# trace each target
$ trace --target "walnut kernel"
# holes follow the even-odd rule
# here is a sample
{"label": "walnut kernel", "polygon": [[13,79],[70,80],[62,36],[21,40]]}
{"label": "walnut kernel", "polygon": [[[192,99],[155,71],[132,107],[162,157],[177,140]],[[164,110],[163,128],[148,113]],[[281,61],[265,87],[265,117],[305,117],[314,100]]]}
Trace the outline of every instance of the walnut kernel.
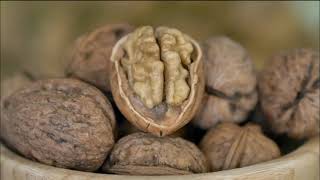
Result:
{"label": "walnut kernel", "polygon": [[129,121],[143,131],[150,132],[159,136],[163,136],[172,133],[183,126],[190,121],[195,114],[199,106],[203,94],[204,82],[200,48],[194,40],[176,29],[165,27],[159,27],[155,29],[149,26],[143,26],[119,40],[113,50],[111,58],[113,62],[111,81],[112,93],[116,103],[120,110]]}

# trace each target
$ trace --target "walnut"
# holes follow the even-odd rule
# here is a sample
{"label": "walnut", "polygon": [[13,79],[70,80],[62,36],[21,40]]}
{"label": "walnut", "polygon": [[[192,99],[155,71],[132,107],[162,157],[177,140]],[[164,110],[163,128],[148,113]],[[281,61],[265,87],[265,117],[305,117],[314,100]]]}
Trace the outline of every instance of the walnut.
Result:
{"label": "walnut", "polygon": [[93,171],[98,169],[102,164],[108,154],[114,143],[114,138],[113,131],[115,128],[115,119],[111,105],[105,97],[95,88],[83,82],[73,79],[52,79],[37,81],[14,93],[5,100],[1,113],[1,137],[7,145],[26,157],[38,161],[42,163],[59,167],[88,171]]}
{"label": "walnut", "polygon": [[200,143],[200,148],[208,159],[210,165],[211,171],[216,171],[236,168],[250,165],[270,160],[276,158],[280,156],[280,151],[277,145],[270,139],[263,135],[259,126],[252,124],[247,124],[244,128],[232,123],[225,122],[220,124],[208,131]]}
{"label": "walnut", "polygon": [[150,134],[140,132],[129,135],[119,140],[115,145],[109,157],[101,169],[104,171],[119,174],[142,175],[176,175],[183,174],[202,173],[207,172],[207,163],[205,158],[201,151],[192,143],[181,138],[159,137],[154,136]]}
{"label": "walnut", "polygon": [[128,33],[133,30],[133,27],[127,24],[116,24],[112,25],[106,25],[80,37],[77,39],[71,52],[69,55],[70,63],[66,69],[66,73],[68,77],[75,77],[87,82],[97,87],[105,92],[110,92],[111,90],[109,82],[110,62],[110,57],[112,48],[117,41],[122,37]]}
{"label": "walnut", "polygon": [[246,51],[241,45],[226,37],[216,37],[214,38],[209,38],[203,45],[205,73],[206,73],[206,87],[201,110],[194,119],[193,123],[203,129],[208,129],[214,126],[219,122],[223,122],[225,121],[239,123],[245,120],[251,110],[253,110],[257,102],[256,77],[252,62]]}
{"label": "walnut", "polygon": [[319,133],[320,111],[320,86],[319,63],[319,53],[310,49],[295,49],[290,51],[284,52],[276,55],[268,62],[268,66],[261,75],[261,78],[259,84],[259,94],[261,101],[261,107],[263,112],[266,117],[267,121],[271,126],[271,128],[275,133],[282,134],[284,133],[293,138],[301,139],[313,136]]}
{"label": "walnut", "polygon": [[196,41],[176,29],[165,27],[159,27],[155,29],[149,26],[145,26],[137,29],[120,40],[114,47],[111,58],[113,62],[113,67],[111,70],[111,85],[112,91],[116,104],[127,119],[136,126],[143,131],[149,132],[159,136],[163,136],[172,133],[189,122],[195,114],[201,102],[204,88],[204,81],[200,47]]}

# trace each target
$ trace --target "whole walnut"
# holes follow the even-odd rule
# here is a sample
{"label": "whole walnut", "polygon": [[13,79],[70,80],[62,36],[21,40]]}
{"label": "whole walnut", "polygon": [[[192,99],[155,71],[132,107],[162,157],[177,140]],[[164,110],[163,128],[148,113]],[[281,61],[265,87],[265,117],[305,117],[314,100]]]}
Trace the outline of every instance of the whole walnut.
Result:
{"label": "whole walnut", "polygon": [[205,158],[201,151],[197,147],[197,146],[190,142],[181,138],[159,137],[147,133],[139,132],[124,137],[117,142],[104,165],[103,164],[102,170],[106,172],[119,174],[142,175],[176,175],[183,174],[202,173],[207,172],[207,163]]}
{"label": "whole walnut", "polygon": [[111,92],[109,81],[110,63],[110,57],[112,49],[115,43],[122,37],[128,33],[133,30],[133,27],[127,24],[112,24],[110,25],[106,25],[95,30],[78,38],[75,43],[73,49],[69,55],[70,63],[66,69],[66,75],[69,77],[75,77],[87,82],[97,87],[101,90],[105,92]]}
{"label": "whole walnut", "polygon": [[5,100],[1,113],[1,139],[10,147],[26,157],[42,163],[59,167],[88,171],[95,171],[100,167],[107,156],[114,143],[114,137],[113,132],[115,128],[115,119],[111,105],[98,89],[78,80],[72,79],[51,79],[37,81],[14,93]]}
{"label": "whole walnut", "polygon": [[204,153],[208,160],[210,165],[211,171],[217,171],[242,167],[255,164],[261,162],[271,160],[280,156],[280,151],[277,145],[270,139],[263,135],[261,128],[257,125],[252,124],[248,124],[243,127],[241,127],[233,123],[225,122],[219,124],[214,128],[210,129],[203,138],[200,143],[199,147]]}
{"label": "whole walnut", "polygon": [[112,93],[115,101],[120,110],[129,121],[142,131],[149,132],[158,136],[162,136],[170,134],[188,123],[194,116],[201,102],[204,89],[204,77],[201,57],[202,55],[201,50],[197,42],[185,34],[174,28],[163,27],[153,28],[149,26],[144,26],[138,28],[133,32],[122,38],[118,42],[114,47],[111,58],[113,65],[111,71],[111,83]]}
{"label": "whole walnut", "polygon": [[280,53],[272,57],[266,68],[262,73],[259,83],[259,94],[261,102],[261,108],[265,116],[273,131],[278,134],[282,134],[284,133],[293,138],[301,139],[313,136],[319,133],[320,113],[320,96],[319,53],[310,49],[295,49]]}
{"label": "whole walnut", "polygon": [[219,122],[226,122],[224,121],[239,123],[245,120],[251,110],[253,110],[257,102],[256,77],[252,62],[245,49],[241,45],[226,37],[218,37],[210,38],[205,42],[203,43],[204,63],[206,79],[206,88],[202,103],[202,108],[195,118],[193,123],[203,129],[208,129],[215,126]]}

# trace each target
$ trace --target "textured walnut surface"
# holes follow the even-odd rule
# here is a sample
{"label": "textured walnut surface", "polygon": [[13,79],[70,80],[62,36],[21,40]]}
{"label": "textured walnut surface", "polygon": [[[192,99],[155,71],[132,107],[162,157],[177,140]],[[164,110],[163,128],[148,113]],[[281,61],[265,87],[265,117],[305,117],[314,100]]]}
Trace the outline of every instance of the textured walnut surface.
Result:
{"label": "textured walnut surface", "polygon": [[127,74],[128,80],[132,89],[141,99],[145,106],[152,108],[165,100],[165,102],[171,105],[180,105],[188,96],[190,88],[186,80],[188,76],[188,70],[184,66],[186,67],[192,62],[190,57],[193,50],[192,44],[184,38],[184,36],[180,31],[163,27],[157,28],[154,33],[154,28],[147,26],[137,29],[133,33],[129,35],[124,45],[127,56],[121,59],[121,62]]}
{"label": "textured walnut surface", "polygon": [[158,137],[145,133],[134,133],[119,140],[115,145],[108,159],[102,168],[104,171],[119,174],[144,175],[176,175],[181,174],[202,173],[207,172],[207,166],[205,157],[199,149],[192,143],[180,138]]}
{"label": "textured walnut surface", "polygon": [[178,30],[173,28],[163,27],[153,28],[149,26],[144,26],[138,28],[133,32],[121,39],[115,46],[113,50],[112,57],[113,65],[111,78],[112,92],[117,105],[126,118],[140,129],[149,132],[162,136],[173,132],[186,124],[194,115],[198,107],[202,97],[204,86],[203,72],[201,58],[201,51],[199,45],[188,36]]}
{"label": "textured walnut surface", "polygon": [[245,120],[251,110],[255,107],[257,100],[256,81],[256,77],[251,60],[246,51],[241,45],[226,37],[215,37],[209,39],[205,42],[202,45],[204,56],[204,62],[206,81],[206,94],[203,99],[203,106],[194,121],[195,124],[204,129],[207,129],[222,121],[240,122]]}
{"label": "textured walnut surface", "polygon": [[120,38],[128,33],[133,30],[133,27],[127,24],[110,24],[99,28],[78,38],[75,43],[73,48],[68,56],[68,61],[70,58],[70,63],[66,69],[67,76],[74,77],[78,78],[87,82],[93,85],[106,92],[110,91],[109,79],[110,63],[110,57],[112,49],[114,45]]}
{"label": "textured walnut surface", "polygon": [[273,56],[261,76],[259,83],[259,90],[261,102],[261,106],[266,118],[270,124],[272,130],[277,133],[285,133],[294,138],[303,138],[310,137],[318,133],[319,133],[320,111],[320,96],[319,53],[310,49],[296,49]]}
{"label": "textured walnut surface", "polygon": [[211,171],[216,171],[236,168],[250,165],[270,160],[276,158],[280,156],[280,151],[277,145],[270,139],[263,135],[259,126],[251,124],[247,124],[246,126],[242,127],[232,123],[221,123],[207,132],[207,133],[201,141],[200,144],[200,148],[204,153],[207,158],[210,165]]}
{"label": "textured walnut surface", "polygon": [[115,119],[111,105],[103,95],[95,88],[89,85],[74,79],[52,79],[47,80],[38,81],[18,91],[7,98],[1,111],[1,137],[8,145],[23,155],[31,159],[50,165],[67,168],[88,171],[94,171],[100,167],[114,143],[113,130],[115,127]]}

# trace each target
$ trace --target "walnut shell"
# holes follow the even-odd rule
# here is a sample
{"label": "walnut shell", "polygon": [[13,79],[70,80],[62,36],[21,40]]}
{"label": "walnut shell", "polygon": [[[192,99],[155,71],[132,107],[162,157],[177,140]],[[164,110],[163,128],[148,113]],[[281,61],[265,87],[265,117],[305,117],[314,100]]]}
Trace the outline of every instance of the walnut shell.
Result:
{"label": "walnut shell", "polygon": [[207,172],[207,163],[205,158],[201,151],[192,143],[181,138],[157,137],[150,134],[140,132],[129,135],[119,140],[115,145],[108,159],[101,169],[104,171],[119,174],[142,175],[176,175],[183,174],[202,173]]}
{"label": "walnut shell", "polygon": [[[126,120],[123,121],[125,122],[121,122],[117,121],[119,135],[118,138],[120,138],[128,135],[131,134],[139,132],[143,132],[137,128],[129,122]],[[189,134],[188,134],[188,130],[187,126],[185,126],[181,128],[173,133],[167,136],[172,137],[179,137],[187,139],[188,135],[191,135]]]}
{"label": "walnut shell", "polygon": [[28,158],[38,161],[42,163],[59,167],[88,171],[93,171],[98,169],[102,164],[108,154],[114,143],[113,129],[115,128],[115,119],[111,105],[101,92],[89,85],[80,81],[73,79],[49,79],[35,82],[14,93],[5,100],[1,113],[1,138],[12,148]]}
{"label": "walnut shell", "polygon": [[95,86],[101,90],[105,92],[110,92],[111,90],[109,82],[110,62],[110,57],[112,49],[115,43],[122,37],[128,33],[133,30],[133,27],[127,24],[113,24],[109,25],[106,25],[95,30],[78,38],[75,43],[70,55],[69,56],[70,62],[66,69],[66,75],[69,77],[73,77],[78,78]]}
{"label": "walnut shell", "polygon": [[300,139],[313,136],[319,133],[320,115],[320,94],[319,53],[310,49],[296,49],[278,54],[272,57],[266,68],[262,73],[259,83],[259,94],[261,101],[261,108],[268,122],[271,126],[271,130],[278,134],[286,134],[290,137]]}
{"label": "walnut shell", "polygon": [[259,126],[258,125],[248,124],[243,128],[233,123],[225,122],[220,124],[208,131],[201,141],[199,146],[204,153],[208,160],[210,165],[211,171],[216,171],[236,168],[250,165],[270,160],[276,158],[280,156],[280,151],[277,145],[270,139],[263,135]]}
{"label": "walnut shell", "polygon": [[226,37],[218,37],[210,38],[205,42],[203,43],[204,63],[206,79],[206,92],[203,98],[202,106],[201,110],[194,119],[193,123],[203,129],[208,129],[214,126],[219,122],[225,121],[239,123],[245,120],[251,110],[253,110],[257,102],[256,77],[252,62],[245,49],[241,45]]}
{"label": "walnut shell", "polygon": [[137,29],[133,32],[122,38],[118,42],[114,47],[111,58],[113,65],[111,72],[111,83],[112,93],[116,103],[120,110],[129,121],[142,131],[148,132],[160,136],[169,135],[186,124],[193,118],[201,102],[204,89],[204,77],[201,57],[202,55],[201,50],[197,42],[188,36],[173,28],[161,27],[154,29],[148,25]]}

